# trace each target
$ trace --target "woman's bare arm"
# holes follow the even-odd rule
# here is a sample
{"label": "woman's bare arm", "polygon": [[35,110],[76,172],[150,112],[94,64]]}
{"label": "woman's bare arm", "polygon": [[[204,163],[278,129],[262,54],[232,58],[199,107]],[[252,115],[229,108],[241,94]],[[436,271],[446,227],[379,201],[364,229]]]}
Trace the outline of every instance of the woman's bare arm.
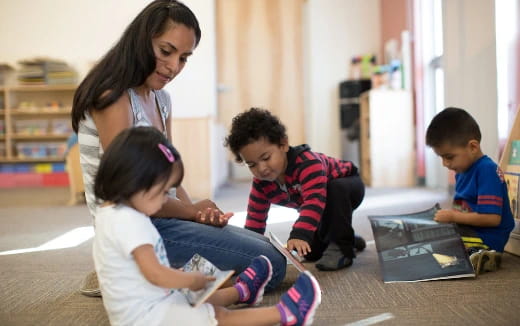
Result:
{"label": "woman's bare arm", "polygon": [[101,145],[104,151],[112,141],[120,132],[129,127],[133,126],[133,117],[128,96],[123,95],[114,103],[108,107],[102,110],[92,110],[91,115],[96,125]]}

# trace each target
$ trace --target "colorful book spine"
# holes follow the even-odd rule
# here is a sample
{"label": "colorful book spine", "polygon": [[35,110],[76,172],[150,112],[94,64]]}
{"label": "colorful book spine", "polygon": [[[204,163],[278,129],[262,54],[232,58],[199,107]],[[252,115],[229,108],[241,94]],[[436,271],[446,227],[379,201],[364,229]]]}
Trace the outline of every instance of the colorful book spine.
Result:
{"label": "colorful book spine", "polygon": [[513,140],[511,143],[511,156],[510,154],[509,164],[514,165],[520,165],[520,140]]}

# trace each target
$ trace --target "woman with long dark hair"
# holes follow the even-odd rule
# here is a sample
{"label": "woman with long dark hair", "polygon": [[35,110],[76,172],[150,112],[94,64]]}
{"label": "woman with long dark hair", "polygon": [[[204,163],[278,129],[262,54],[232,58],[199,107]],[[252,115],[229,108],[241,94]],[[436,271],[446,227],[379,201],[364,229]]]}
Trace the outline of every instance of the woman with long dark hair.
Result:
{"label": "woman with long dark hair", "polygon": [[[86,76],[75,93],[72,111],[72,125],[78,136],[80,148],[80,159],[84,177],[86,201],[94,219],[98,205],[95,200],[93,185],[103,151],[122,130],[134,126],[153,126],[165,134],[171,142],[171,103],[169,95],[162,88],[180,73],[201,39],[201,31],[196,17],[188,7],[176,0],[155,0],[140,12],[127,28],[120,39]],[[274,274],[266,289],[272,289],[284,279],[286,268],[286,260],[265,238],[247,230],[227,225],[230,214],[223,214],[210,199],[192,203],[184,187],[180,186],[171,191],[171,198],[151,220],[164,240],[170,262],[173,267],[180,267],[195,253],[201,254],[222,269],[232,269],[241,273],[255,256],[264,255],[272,261]],[[95,273],[90,273],[81,292],[87,295],[99,295]]]}

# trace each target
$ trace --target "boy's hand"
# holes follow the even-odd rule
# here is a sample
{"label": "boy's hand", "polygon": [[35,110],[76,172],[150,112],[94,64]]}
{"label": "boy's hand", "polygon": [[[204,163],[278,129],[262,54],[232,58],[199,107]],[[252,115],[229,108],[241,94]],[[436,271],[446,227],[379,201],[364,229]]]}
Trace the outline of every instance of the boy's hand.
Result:
{"label": "boy's hand", "polygon": [[197,212],[195,217],[195,221],[199,223],[222,227],[228,224],[228,220],[233,216],[233,213],[224,213],[218,209],[205,208],[207,209]]}
{"label": "boy's hand", "polygon": [[296,250],[299,256],[303,257],[304,256],[311,252],[311,250],[310,246],[306,241],[298,239],[289,239],[287,243],[287,248],[289,251]]}
{"label": "boy's hand", "polygon": [[454,222],[454,211],[452,210],[443,209],[438,211],[437,212],[435,215],[434,220],[441,223],[447,223]]}
{"label": "boy's hand", "polygon": [[200,272],[191,272],[189,273],[192,279],[190,283],[189,289],[195,291],[205,288],[207,283],[215,280],[216,278],[212,276],[208,276]]}

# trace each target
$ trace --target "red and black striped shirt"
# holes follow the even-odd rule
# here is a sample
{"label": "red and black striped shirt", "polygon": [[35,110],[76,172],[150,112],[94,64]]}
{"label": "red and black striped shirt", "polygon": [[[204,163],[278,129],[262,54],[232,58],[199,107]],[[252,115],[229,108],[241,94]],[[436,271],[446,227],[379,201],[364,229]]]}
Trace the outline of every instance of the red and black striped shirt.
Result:
{"label": "red and black striped shirt", "polygon": [[264,235],[269,208],[272,204],[299,209],[299,216],[294,224],[289,238],[305,240],[310,243],[317,228],[326,205],[327,191],[327,183],[334,179],[357,174],[357,168],[352,162],[336,159],[321,153],[313,152],[307,144],[294,147],[290,147],[287,156],[287,167],[285,173],[285,184],[281,185],[276,181],[263,181],[254,177],[249,199],[245,228],[260,233]]}

